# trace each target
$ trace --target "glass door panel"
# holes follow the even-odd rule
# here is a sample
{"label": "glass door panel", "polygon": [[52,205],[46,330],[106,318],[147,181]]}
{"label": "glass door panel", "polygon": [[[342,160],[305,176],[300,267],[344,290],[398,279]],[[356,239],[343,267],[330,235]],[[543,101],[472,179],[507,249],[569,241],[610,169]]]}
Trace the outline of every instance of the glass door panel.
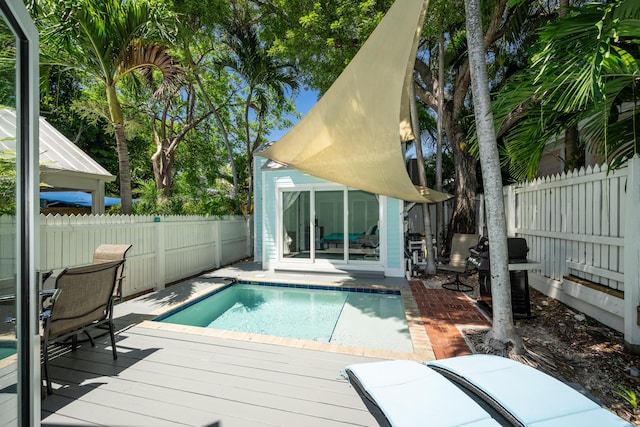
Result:
{"label": "glass door panel", "polygon": [[38,143],[38,42],[37,31],[23,2],[13,0],[0,0],[0,42],[2,49],[0,60],[0,123],[4,132],[0,141],[0,425],[27,427],[40,425],[40,409],[39,340],[37,324],[37,298],[31,296],[35,293],[36,281],[38,229],[36,219]]}
{"label": "glass door panel", "polygon": [[283,231],[281,249],[281,258],[304,259],[311,259],[311,232],[310,228],[311,220],[310,192],[306,191],[282,191],[282,229]]}
{"label": "glass door panel", "polygon": [[[19,402],[18,395],[18,364],[16,324],[15,320],[17,316],[16,285],[17,270],[16,223],[16,134],[0,140],[0,426],[17,426]],[[0,63],[0,119],[6,123],[2,126],[8,129],[16,129],[15,103],[16,91],[15,86],[16,68],[15,54],[11,46],[15,47],[15,39],[4,20],[0,20],[0,38],[3,48],[3,59]]]}
{"label": "glass door panel", "polygon": [[345,249],[349,248],[349,236],[345,233],[344,218],[345,214],[344,205],[344,191],[315,191],[315,231],[316,247],[315,258],[339,261],[344,261],[346,254]]}
{"label": "glass door panel", "polygon": [[367,192],[356,190],[348,191],[349,221],[349,235],[353,236],[349,251],[349,261],[379,261],[379,207],[378,196]]}

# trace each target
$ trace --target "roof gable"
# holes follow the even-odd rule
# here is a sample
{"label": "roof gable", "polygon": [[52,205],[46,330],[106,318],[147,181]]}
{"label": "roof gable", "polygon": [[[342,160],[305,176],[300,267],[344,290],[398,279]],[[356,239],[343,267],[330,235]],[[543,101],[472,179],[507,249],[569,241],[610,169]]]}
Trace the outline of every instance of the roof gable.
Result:
{"label": "roof gable", "polygon": [[[39,117],[39,162],[42,168],[77,172],[101,177],[106,181],[111,181],[116,178],[45,120],[45,117]],[[6,108],[0,108],[0,149],[6,149],[15,150],[16,122],[16,115],[14,109]]]}

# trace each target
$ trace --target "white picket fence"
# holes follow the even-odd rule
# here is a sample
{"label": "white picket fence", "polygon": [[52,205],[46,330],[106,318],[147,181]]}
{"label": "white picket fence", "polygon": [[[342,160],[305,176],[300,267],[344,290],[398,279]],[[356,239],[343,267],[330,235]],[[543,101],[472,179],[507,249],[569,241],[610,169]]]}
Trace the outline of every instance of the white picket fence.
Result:
{"label": "white picket fence", "polygon": [[640,249],[640,160],[636,155],[624,168],[613,171],[598,166],[551,177],[541,178],[529,183],[515,184],[504,188],[508,235],[526,238],[529,249],[529,258],[542,264],[541,271],[528,273],[532,285],[572,306],[625,333],[625,341],[632,344],[640,344],[640,334],[637,323],[637,308],[640,304],[639,276]]}
{"label": "white picket fence", "polygon": [[[242,217],[229,217],[221,218],[194,216],[111,216],[89,215],[78,216],[40,215],[40,267],[42,271],[54,270],[56,274],[60,269],[92,263],[94,249],[104,243],[122,244],[127,243],[134,245],[127,255],[123,293],[125,297],[153,289],[163,288],[167,284],[249,257],[252,252],[249,219]],[[0,260],[7,261],[1,272],[10,273],[15,264],[13,250],[15,226],[12,218],[0,218]]]}

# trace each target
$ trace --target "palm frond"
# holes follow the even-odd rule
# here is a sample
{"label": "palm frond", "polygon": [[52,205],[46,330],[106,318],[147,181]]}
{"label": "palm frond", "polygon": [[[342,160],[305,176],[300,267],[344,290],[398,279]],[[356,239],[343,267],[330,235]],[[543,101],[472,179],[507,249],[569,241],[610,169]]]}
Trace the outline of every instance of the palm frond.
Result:
{"label": "palm frond", "polygon": [[[512,171],[518,178],[530,178],[534,176],[543,148],[569,127],[580,125],[582,137],[590,148],[594,149],[614,165],[637,149],[637,103],[640,99],[637,89],[640,73],[637,56],[640,39],[640,6],[636,0],[617,0],[610,2],[589,3],[579,8],[572,8],[566,17],[544,27],[539,34],[540,38],[534,49],[536,53],[532,55],[530,67],[517,75],[500,90],[493,105],[494,116],[498,129],[511,125],[504,139],[505,145],[503,152]],[[520,115],[513,121],[514,110]]]}
{"label": "palm frond", "polygon": [[153,69],[159,70],[162,75],[162,83],[156,91],[156,96],[159,96],[170,88],[176,87],[182,84],[184,80],[184,72],[174,61],[171,55],[167,52],[168,48],[167,46],[151,44],[147,45],[143,44],[142,39],[130,44],[128,48],[123,52],[123,56],[117,61],[118,65],[118,72],[115,80],[116,82],[128,73],[134,70],[139,70],[142,77],[150,86],[153,86]]}

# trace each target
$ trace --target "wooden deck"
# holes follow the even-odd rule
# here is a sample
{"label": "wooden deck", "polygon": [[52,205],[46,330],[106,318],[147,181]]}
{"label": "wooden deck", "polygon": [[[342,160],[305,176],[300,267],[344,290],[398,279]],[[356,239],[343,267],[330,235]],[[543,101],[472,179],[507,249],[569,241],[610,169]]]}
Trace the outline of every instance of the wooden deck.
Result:
{"label": "wooden deck", "polygon": [[[78,350],[54,359],[51,364],[54,393],[42,401],[42,426],[100,425],[129,427],[140,426],[201,426],[218,427],[275,425],[286,426],[372,426],[386,423],[374,408],[368,408],[354,388],[339,374],[348,364],[398,357],[395,352],[346,352],[334,349],[332,344],[324,344],[326,351],[315,343],[304,341],[293,344],[274,337],[268,342],[258,342],[261,336],[250,336],[240,339],[217,335],[213,330],[198,328],[199,332],[188,333],[188,327],[144,321],[171,307],[196,297],[222,281],[219,276],[232,276],[216,272],[186,281],[177,285],[116,305],[115,311],[117,335],[118,359],[113,361],[107,335],[97,339],[95,349],[84,343]],[[420,353],[400,355],[428,360],[433,353],[428,342],[414,339],[414,345],[422,349]]]}
{"label": "wooden deck", "polygon": [[224,427],[277,425],[300,426],[374,426],[378,423],[358,394],[339,373],[348,364],[375,360],[370,358],[281,346],[179,333],[134,326],[118,334],[118,359],[113,361],[107,339],[101,338],[94,349],[86,345],[53,361],[51,368],[55,393],[42,401],[42,426],[98,425],[119,426],[167,426],[178,425]]}

